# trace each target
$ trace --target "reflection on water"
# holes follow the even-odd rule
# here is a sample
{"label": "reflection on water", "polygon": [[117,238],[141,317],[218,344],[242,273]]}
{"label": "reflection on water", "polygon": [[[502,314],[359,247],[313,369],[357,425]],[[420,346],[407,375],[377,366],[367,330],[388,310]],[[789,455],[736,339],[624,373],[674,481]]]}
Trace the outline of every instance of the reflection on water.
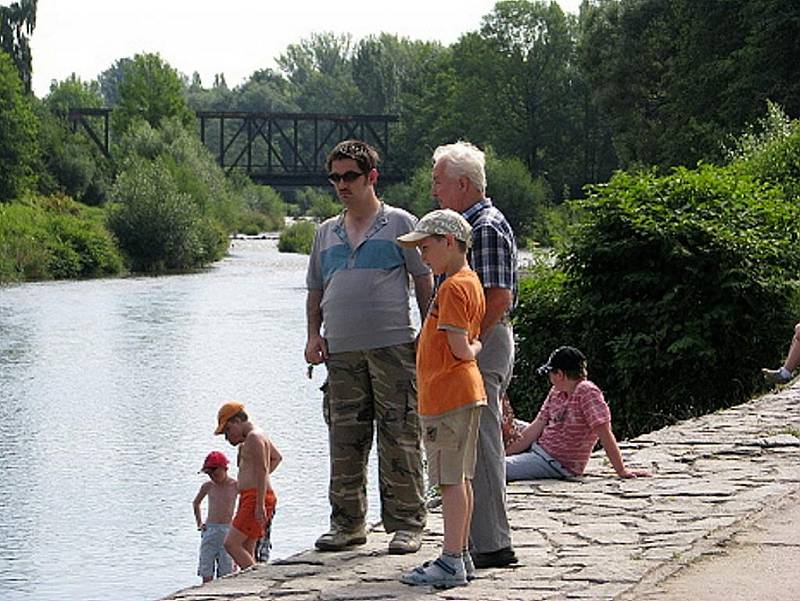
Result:
{"label": "reflection on water", "polygon": [[[286,459],[273,477],[280,502],[273,529],[273,558],[286,556],[311,546],[316,536],[327,528],[327,436],[320,410],[323,369],[315,370],[314,382],[306,379],[302,350],[305,342],[304,287],[306,256],[278,254],[272,241],[237,242],[230,256],[206,272],[179,276],[33,284],[0,288],[0,595],[4,601],[82,599],[154,599],[196,582],[198,538],[190,504],[205,476],[196,474],[206,453],[219,449],[234,460],[235,450],[213,434],[218,405],[229,398],[244,401],[255,422],[266,429]],[[377,517],[373,458],[371,519]]]}

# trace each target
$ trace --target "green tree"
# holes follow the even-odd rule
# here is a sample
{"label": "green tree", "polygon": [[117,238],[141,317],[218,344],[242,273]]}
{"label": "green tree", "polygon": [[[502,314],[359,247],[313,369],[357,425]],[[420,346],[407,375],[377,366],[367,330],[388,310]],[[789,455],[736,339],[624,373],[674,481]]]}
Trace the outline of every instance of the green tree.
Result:
{"label": "green tree", "polygon": [[573,78],[576,24],[573,17],[565,15],[556,2],[505,0],[496,4],[494,10],[484,17],[480,31],[464,35],[454,47],[454,67],[457,77],[455,105],[457,114],[461,116],[464,136],[482,145],[492,145],[501,156],[518,156],[533,174],[545,174],[559,197],[564,187],[574,184],[575,118],[580,107],[571,87]]}
{"label": "green tree", "polygon": [[512,227],[519,242],[524,243],[526,239],[532,235],[538,222],[542,220],[543,209],[552,195],[543,180],[534,180],[524,163],[516,157],[507,158],[495,157],[490,153],[486,161],[487,181],[487,193],[502,211]]}
{"label": "green tree", "polygon": [[296,44],[291,44],[276,60],[279,67],[285,74],[289,82],[292,97],[302,111],[311,112],[326,112],[336,107],[335,112],[347,113],[354,112],[358,105],[358,92],[353,80],[350,60],[352,55],[352,39],[350,35],[337,35],[327,32],[314,34]]}
{"label": "green tree", "polygon": [[231,95],[231,107],[237,110],[264,112],[296,112],[300,110],[295,100],[290,97],[288,81],[279,74],[269,69],[255,71],[242,85],[236,87]]}
{"label": "green tree", "polygon": [[766,115],[748,128],[732,142],[728,155],[732,165],[738,172],[783,190],[787,204],[795,206],[800,198],[800,120],[790,120],[783,110],[776,103],[768,103]]}
{"label": "green tree", "polygon": [[794,76],[800,55],[796,40],[800,33],[800,5],[792,0],[735,0],[699,3],[692,0],[601,0],[583,4],[581,16],[582,28],[580,55],[583,72],[613,132],[613,141],[621,166],[656,165],[665,168],[676,165],[694,166],[699,160],[718,161],[723,158],[722,141],[759,117],[767,100],[777,101],[793,116],[800,111],[800,84]]}
{"label": "green tree", "polygon": [[110,67],[99,74],[98,81],[106,106],[112,107],[116,106],[119,101],[119,87],[123,80],[126,68],[132,63],[132,59],[126,57],[116,60]]}
{"label": "green tree", "polygon": [[35,168],[38,158],[37,135],[38,123],[31,105],[31,97],[24,95],[17,71],[10,57],[4,52],[0,50],[0,202],[14,199],[35,183]]}
{"label": "green tree", "polygon": [[418,217],[422,217],[426,213],[438,207],[431,193],[432,179],[432,164],[429,156],[427,162],[416,168],[404,182],[392,185],[386,190],[385,197],[388,202],[394,205],[405,209]]}
{"label": "green tree", "polygon": [[45,98],[45,103],[52,113],[66,115],[70,108],[98,108],[103,106],[103,99],[99,82],[93,81],[85,82],[73,72],[69,77],[59,82],[53,81],[50,86],[49,93]]}
{"label": "green tree", "polygon": [[39,121],[38,140],[40,151],[40,163],[37,167],[39,192],[44,195],[65,194],[85,204],[96,205],[104,201],[112,174],[112,164],[86,136],[73,134],[64,116],[52,113],[46,100],[35,102],[35,111]]}
{"label": "green tree", "polygon": [[358,89],[360,108],[364,113],[379,114],[396,114],[402,110],[404,94],[419,94],[419,80],[430,57],[440,55],[444,50],[440,43],[418,41],[398,37],[392,34],[383,33],[362,39],[356,44],[351,60],[353,80]]}
{"label": "green tree", "polygon": [[395,167],[410,175],[421,164],[429,173],[432,152],[439,144],[463,138],[465,125],[474,114],[467,118],[457,111],[454,100],[458,80],[453,65],[453,52],[449,49],[432,46],[421,50],[416,60],[416,71],[402,95],[399,124],[395,130],[393,149]]}
{"label": "green tree", "polygon": [[4,51],[12,58],[22,82],[25,93],[29,93],[31,89],[32,71],[32,56],[28,38],[33,33],[36,23],[37,0],[21,0],[6,6],[0,6],[0,51]]}
{"label": "green tree", "polygon": [[136,120],[143,120],[156,128],[164,119],[175,119],[186,128],[194,123],[194,116],[187,103],[183,93],[183,86],[177,71],[164,62],[158,54],[135,54],[130,64],[125,67],[122,80],[119,86],[119,102],[112,116],[112,123],[117,136],[123,135]]}
{"label": "green tree", "polygon": [[39,180],[39,190],[44,194],[63,193],[87,204],[95,205],[103,202],[112,177],[112,164],[85,135],[76,135],[71,132],[65,118],[70,108],[86,107],[97,108],[104,104],[98,81],[84,82],[74,73],[65,79],[51,84],[49,94],[44,98],[42,110],[38,111],[41,126],[39,138],[42,163]]}
{"label": "green tree", "polygon": [[581,14],[580,60],[583,72],[589,80],[594,96],[602,109],[608,116],[613,133],[614,147],[622,167],[658,163],[658,133],[664,129],[661,111],[664,100],[669,58],[678,42],[668,34],[668,3],[652,0],[638,0],[634,2],[621,2],[617,0],[602,0],[595,4],[584,3]]}

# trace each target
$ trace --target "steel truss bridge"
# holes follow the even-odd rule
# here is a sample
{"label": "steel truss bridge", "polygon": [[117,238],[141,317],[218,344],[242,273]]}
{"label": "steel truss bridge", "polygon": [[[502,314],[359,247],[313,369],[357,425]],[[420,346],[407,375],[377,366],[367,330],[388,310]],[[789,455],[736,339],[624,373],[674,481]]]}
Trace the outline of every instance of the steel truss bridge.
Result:
{"label": "steel truss bridge", "polygon": [[[394,166],[390,145],[390,124],[399,121],[396,115],[351,115],[320,113],[294,113],[219,111],[197,111],[198,135],[227,174],[237,170],[246,174],[256,182],[276,186],[327,185],[325,158],[332,147],[341,140],[352,138],[363,140],[375,147],[381,157],[380,170],[382,183],[398,182],[402,176]],[[112,154],[110,108],[72,108],[67,115],[73,132],[83,131],[107,158]]]}

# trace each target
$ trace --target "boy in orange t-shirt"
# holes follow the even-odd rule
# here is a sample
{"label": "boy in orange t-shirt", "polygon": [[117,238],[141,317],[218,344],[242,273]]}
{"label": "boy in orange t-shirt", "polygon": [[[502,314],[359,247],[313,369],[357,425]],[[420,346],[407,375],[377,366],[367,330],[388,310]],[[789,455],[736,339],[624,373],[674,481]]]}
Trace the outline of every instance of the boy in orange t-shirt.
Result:
{"label": "boy in orange t-shirt", "polygon": [[441,490],[444,525],[443,551],[440,557],[403,575],[400,582],[412,585],[432,585],[440,589],[466,585],[475,570],[467,549],[473,503],[471,482],[475,470],[480,409],[486,402],[486,393],[475,358],[482,348],[478,336],[485,309],[483,288],[475,272],[468,267],[466,254],[471,240],[471,225],[459,214],[449,208],[428,213],[418,222],[413,231],[396,239],[402,246],[416,246],[420,249],[423,261],[428,264],[436,275],[447,275],[436,294],[421,331],[417,353],[418,411],[421,417],[430,483],[438,485]]}

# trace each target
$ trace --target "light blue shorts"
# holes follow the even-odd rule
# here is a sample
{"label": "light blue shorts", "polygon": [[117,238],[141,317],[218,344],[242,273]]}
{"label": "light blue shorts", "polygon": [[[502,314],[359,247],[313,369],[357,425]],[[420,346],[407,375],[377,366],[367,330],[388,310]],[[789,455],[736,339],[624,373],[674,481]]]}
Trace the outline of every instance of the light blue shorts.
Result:
{"label": "light blue shorts", "polygon": [[201,578],[211,578],[218,577],[233,573],[233,563],[231,558],[224,548],[224,540],[230,528],[230,524],[221,524],[209,523],[201,533],[201,540],[199,557],[198,574]]}

